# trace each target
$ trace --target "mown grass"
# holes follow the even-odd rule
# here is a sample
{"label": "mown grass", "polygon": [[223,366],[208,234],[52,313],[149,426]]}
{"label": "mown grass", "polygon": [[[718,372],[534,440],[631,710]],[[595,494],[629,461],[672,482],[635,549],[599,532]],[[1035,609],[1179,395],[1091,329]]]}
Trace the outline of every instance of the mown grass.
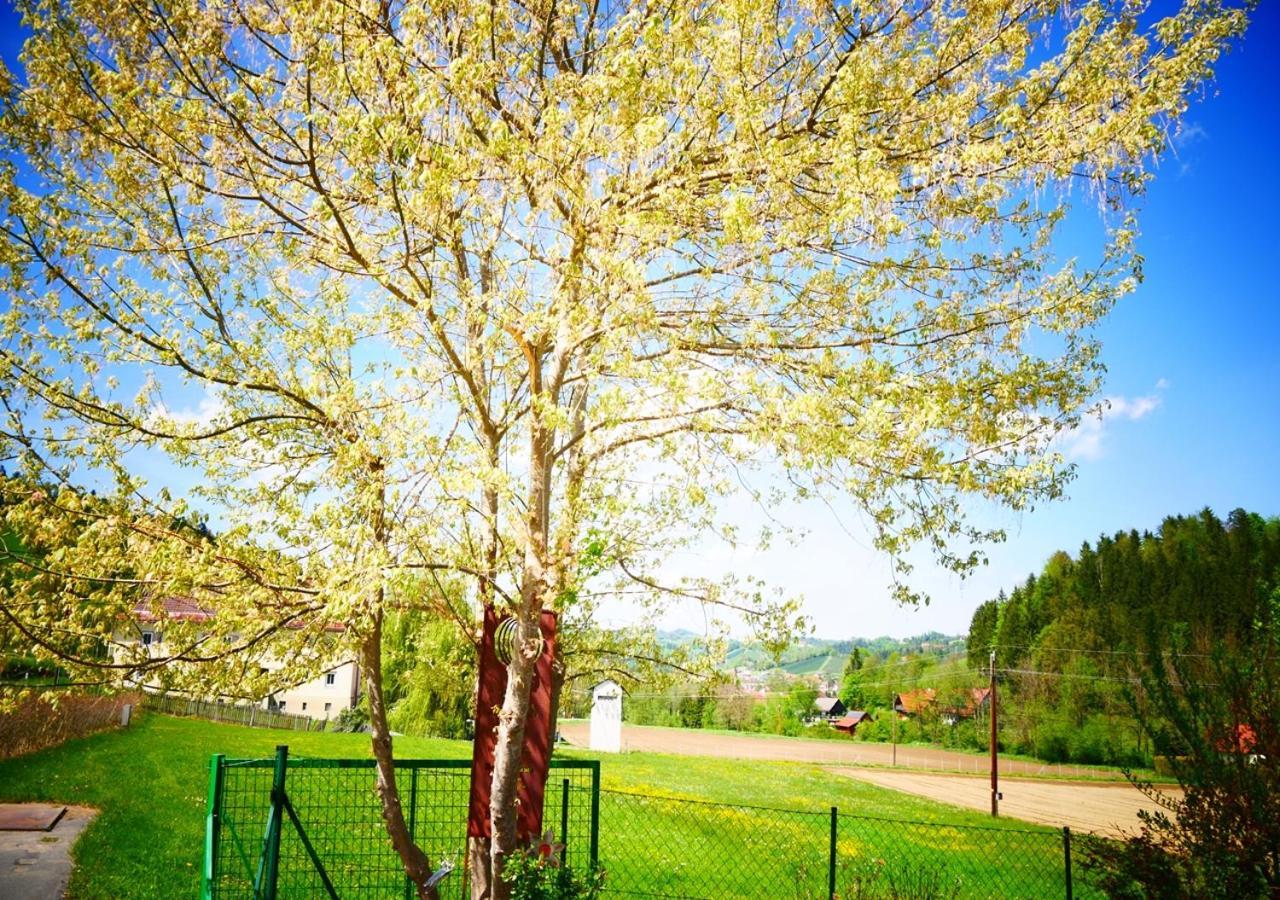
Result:
{"label": "mown grass", "polygon": [[[825,891],[831,805],[840,809],[837,831],[842,897],[878,896],[890,890],[889,877],[917,886],[903,895],[955,895],[949,890],[936,894],[928,885],[943,872],[964,896],[1060,896],[1061,848],[1053,831],[1006,820],[995,823],[981,815],[839,777],[807,764],[634,754],[604,756],[561,749],[563,758],[602,758],[600,853],[611,887],[668,891],[693,896],[821,896]],[[30,756],[0,762],[0,801],[37,800],[90,805],[102,813],[77,844],[71,896],[82,900],[198,896],[209,758],[215,751],[237,758],[269,757],[277,744],[289,744],[291,757],[369,757],[368,736],[275,731],[150,714],[141,716],[132,728],[80,740]],[[373,810],[371,791],[335,781],[307,801],[318,831],[322,832],[328,811],[350,804]],[[395,746],[400,758],[469,758],[470,743],[400,737]],[[949,827],[914,829],[858,817],[921,821]],[[371,830],[367,838],[385,866],[385,838]],[[774,807],[802,812],[778,813],[744,807]],[[692,800],[736,805],[735,809],[700,805]],[[261,839],[255,830],[245,840]]]}

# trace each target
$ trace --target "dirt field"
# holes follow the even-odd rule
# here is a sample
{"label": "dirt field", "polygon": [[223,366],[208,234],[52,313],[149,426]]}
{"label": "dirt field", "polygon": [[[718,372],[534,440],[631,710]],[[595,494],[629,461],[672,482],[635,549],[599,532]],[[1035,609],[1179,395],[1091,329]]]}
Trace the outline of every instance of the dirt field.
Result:
{"label": "dirt field", "polygon": [[[1068,783],[1031,779],[1001,779],[1001,789],[1000,815],[1053,826],[1068,825],[1072,830],[1114,836],[1125,830],[1132,831],[1138,827],[1137,811],[1156,805],[1129,784]],[[835,772],[880,786],[913,794],[944,803],[986,811],[990,809],[990,785],[986,778],[958,775],[940,775],[861,768],[834,768]],[[1177,792],[1166,789],[1173,796]]]}
{"label": "dirt field", "polygon": [[[898,746],[896,750],[889,744],[864,743],[852,740],[821,740],[745,734],[729,734],[685,729],[623,725],[622,738],[623,750],[736,758],[781,760],[840,765],[883,766],[944,772],[981,774],[990,773],[987,756],[930,748]],[[998,763],[1001,775],[1026,775],[1062,778],[1110,778],[1123,782],[1123,776],[1119,771],[1003,759]],[[585,747],[589,741],[589,723],[581,719],[560,722],[559,731],[573,745]]]}

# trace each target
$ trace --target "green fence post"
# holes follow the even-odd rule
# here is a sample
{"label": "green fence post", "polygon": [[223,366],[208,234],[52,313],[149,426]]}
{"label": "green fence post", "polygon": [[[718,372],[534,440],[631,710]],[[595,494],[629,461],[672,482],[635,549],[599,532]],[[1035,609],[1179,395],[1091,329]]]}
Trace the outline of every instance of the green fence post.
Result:
{"label": "green fence post", "polygon": [[591,768],[592,776],[590,848],[590,861],[593,868],[598,864],[599,825],[600,801],[600,761],[594,760]]}
{"label": "green fence post", "polygon": [[[416,765],[410,768],[410,783],[409,816],[408,825],[410,840],[416,842],[416,818],[418,783],[418,769]],[[414,889],[413,880],[406,874],[405,883],[405,900],[412,900]]]}
{"label": "green fence post", "polygon": [[1072,900],[1073,894],[1071,852],[1071,834],[1068,826],[1064,826],[1062,830],[1063,837],[1065,879],[1065,892],[1066,900]]}
{"label": "green fence post", "polygon": [[568,837],[569,793],[570,789],[570,778],[564,778],[562,782],[561,825],[559,836],[561,842],[567,849]]}
{"label": "green fence post", "polygon": [[832,806],[830,812],[829,862],[828,871],[828,900],[836,900],[836,874],[837,852],[838,810],[837,806]]}
{"label": "green fence post", "polygon": [[206,820],[206,833],[202,896],[203,900],[213,900],[216,891],[217,869],[217,856],[219,851],[223,768],[224,755],[215,753],[211,758]]}
{"label": "green fence post", "polygon": [[261,896],[266,900],[276,900],[279,869],[279,858],[287,767],[288,745],[278,745],[275,759],[271,797],[271,809],[269,817],[264,853],[265,868],[261,885]]}

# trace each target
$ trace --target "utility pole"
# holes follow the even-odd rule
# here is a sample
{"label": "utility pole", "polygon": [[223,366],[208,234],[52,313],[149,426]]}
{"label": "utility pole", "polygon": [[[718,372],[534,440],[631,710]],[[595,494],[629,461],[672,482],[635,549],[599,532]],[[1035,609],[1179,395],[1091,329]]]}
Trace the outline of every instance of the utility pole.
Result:
{"label": "utility pole", "polygon": [[998,807],[999,802],[998,779],[997,719],[996,667],[996,653],[994,649],[990,653],[990,762],[991,794],[991,814],[994,818],[999,816]]}
{"label": "utility pole", "polygon": [[[896,704],[891,701],[891,709],[890,713],[892,717],[892,766],[896,768],[897,723],[899,716],[896,708]],[[897,695],[895,694],[895,700]]]}

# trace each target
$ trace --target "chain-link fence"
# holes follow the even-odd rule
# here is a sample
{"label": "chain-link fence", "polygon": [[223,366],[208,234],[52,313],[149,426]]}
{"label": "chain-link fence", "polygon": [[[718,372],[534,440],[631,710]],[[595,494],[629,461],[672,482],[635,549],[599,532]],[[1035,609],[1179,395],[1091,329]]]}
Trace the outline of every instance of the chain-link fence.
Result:
{"label": "chain-link fence", "polygon": [[[230,760],[217,755],[211,762],[203,895],[208,900],[239,898],[332,898],[372,900],[415,896],[387,836],[375,787],[374,760],[288,758],[286,751],[272,759]],[[440,885],[441,898],[466,898],[466,832],[471,764],[469,760],[396,760],[396,781],[411,836],[434,865],[451,862],[456,868]],[[553,760],[545,794],[544,823],[565,846],[561,857],[571,867],[586,872],[595,856],[597,839],[599,762]]]}
{"label": "chain-link fence", "polygon": [[1055,898],[1093,895],[1071,882],[1070,832],[996,826],[964,826],[844,814],[834,807],[822,812],[706,802],[608,790],[601,793],[600,864],[605,869],[607,893],[660,897],[701,898],[839,898]]}
{"label": "chain-link fence", "polygon": [[[563,862],[581,873],[597,862],[605,873],[605,895],[726,900],[730,898],[860,900],[867,898],[1067,898],[1097,895],[1072,879],[1070,832],[1003,825],[956,825],[847,814],[834,807],[819,811],[717,803],[600,788],[600,762],[555,759],[550,766],[543,822],[564,843]],[[204,898],[412,898],[411,887],[388,840],[375,788],[373,760],[289,759],[281,752],[276,759],[228,760],[215,756],[211,769]],[[441,885],[441,897],[459,900],[467,896],[465,856],[470,767],[469,760],[397,761],[397,780],[410,831],[434,865],[449,860],[459,867]]]}

